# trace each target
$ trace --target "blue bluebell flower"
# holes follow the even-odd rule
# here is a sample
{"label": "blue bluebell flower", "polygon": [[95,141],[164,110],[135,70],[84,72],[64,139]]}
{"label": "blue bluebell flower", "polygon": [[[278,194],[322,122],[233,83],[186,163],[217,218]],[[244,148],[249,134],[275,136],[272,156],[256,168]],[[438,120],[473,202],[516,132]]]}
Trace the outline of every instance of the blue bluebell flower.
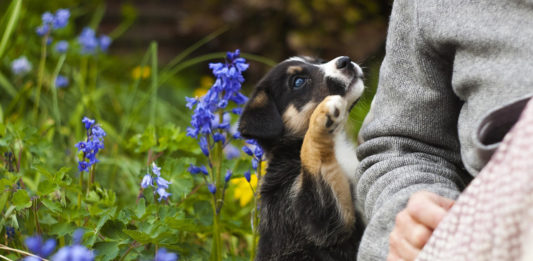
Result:
{"label": "blue bluebell flower", "polygon": [[202,151],[205,156],[209,156],[209,145],[206,137],[202,136],[200,139],[199,144]]}
{"label": "blue bluebell flower", "polygon": [[101,35],[98,40],[99,42],[100,50],[104,52],[108,52],[107,51],[112,41],[110,37],[106,35]]}
{"label": "blue bluebell flower", "polygon": [[80,172],[87,171],[85,172],[89,172],[89,170],[90,164],[88,162],[84,161],[78,161],[78,168]]}
{"label": "blue bluebell flower", "polygon": [[188,169],[188,172],[192,174],[196,174],[200,173],[200,168],[192,164],[191,163]]}
{"label": "blue bluebell flower", "polygon": [[250,182],[251,178],[251,172],[250,171],[246,171],[244,174],[245,179],[249,182]]}
{"label": "blue bluebell flower", "polygon": [[42,25],[36,28],[36,32],[38,36],[42,37],[48,33],[50,29],[50,26],[45,24],[46,25]]}
{"label": "blue bluebell flower", "polygon": [[16,75],[23,75],[31,71],[32,67],[31,63],[29,61],[25,56],[22,56],[12,61],[11,66],[12,72]]}
{"label": "blue bluebell flower", "polygon": [[95,257],[94,252],[81,245],[75,244],[77,245],[66,246],[60,249],[52,258],[52,260],[57,261],[93,261]]}
{"label": "blue bluebell flower", "polygon": [[214,184],[208,183],[210,184],[207,184],[208,190],[211,192],[209,193],[215,194],[216,192],[216,186]]}
{"label": "blue bluebell flower", "polygon": [[94,54],[96,51],[98,47],[98,41],[95,35],[95,34],[94,30],[88,27],[85,27],[82,31],[80,35],[78,37],[78,41],[82,47],[81,52],[83,54]]}
{"label": "blue bluebell flower", "polygon": [[82,123],[86,124],[85,125],[86,130],[89,130],[91,127],[95,122],[96,121],[87,117],[85,117],[82,119]]}
{"label": "blue bluebell flower", "polygon": [[158,186],[158,188],[161,188],[168,189],[168,185],[172,183],[159,176],[156,179],[156,183]]}
{"label": "blue bluebell flower", "polygon": [[242,113],[242,109],[243,111],[242,107],[236,107],[238,108],[234,108],[230,111],[233,113],[237,115],[241,115]]}
{"label": "blue bluebell flower", "polygon": [[205,175],[207,176],[209,174],[207,169],[205,165],[204,166],[200,166],[200,172]]}
{"label": "blue bluebell flower", "polygon": [[253,151],[247,146],[243,146],[242,148],[242,152],[243,150],[247,155],[252,156],[254,155]]}
{"label": "blue bluebell flower", "polygon": [[156,253],[154,261],[175,261],[179,260],[179,255],[175,254],[177,253],[166,252],[168,251],[164,248],[160,248]]}
{"label": "blue bluebell flower", "polygon": [[47,24],[48,25],[53,23],[54,19],[54,15],[50,12],[47,12],[43,13],[41,17],[43,24]]}
{"label": "blue bluebell flower", "polygon": [[240,156],[240,151],[238,148],[231,144],[227,144],[224,148],[223,151],[225,155],[226,159],[230,160],[236,158]]}
{"label": "blue bluebell flower", "polygon": [[159,187],[158,187],[156,191],[159,196],[158,201],[165,200],[167,200],[170,195],[172,194],[170,193],[168,193],[165,188]]}
{"label": "blue bluebell flower", "polygon": [[258,160],[256,158],[252,158],[252,168],[255,170],[257,170],[258,164]]}
{"label": "blue bluebell flower", "polygon": [[186,102],[186,107],[189,109],[193,109],[193,107],[197,104],[199,100],[196,98],[185,97],[187,104]]}
{"label": "blue bluebell flower", "polygon": [[87,131],[87,140],[79,142],[75,145],[79,152],[83,152],[83,159],[78,162],[78,169],[81,171],[89,171],[90,167],[100,161],[95,157],[99,151],[104,148],[104,138],[106,135],[105,131],[98,125],[95,124],[95,120],[85,117],[82,120],[82,122]]}
{"label": "blue bluebell flower", "polygon": [[68,78],[64,77],[66,76],[58,75],[55,80],[55,84],[56,88],[62,88],[68,86],[69,82]]}
{"label": "blue bluebell flower", "polygon": [[59,53],[65,53],[68,49],[69,45],[67,41],[63,40],[62,41],[58,41],[55,45],[55,51]]}
{"label": "blue bluebell flower", "polygon": [[217,132],[218,133],[213,134],[213,138],[214,142],[222,142],[220,143],[224,144],[226,139],[225,140],[225,136],[221,133]]}
{"label": "blue bluebell flower", "polygon": [[29,237],[25,239],[25,243],[29,250],[34,254],[42,258],[47,258],[54,250],[56,246],[56,242],[55,239],[48,239],[47,241],[43,242],[43,238],[39,235]]}
{"label": "blue bluebell flower", "polygon": [[152,171],[155,175],[160,176],[161,174],[160,172],[161,168],[157,166],[155,162],[152,162]]}
{"label": "blue bluebell flower", "polygon": [[72,236],[73,241],[73,245],[74,244],[78,245],[81,244],[83,236],[85,233],[84,229],[80,228],[79,228],[75,230]]}
{"label": "blue bluebell flower", "polygon": [[225,183],[229,182],[230,178],[231,180],[232,174],[231,170],[227,170],[227,171],[224,178],[225,182]]}
{"label": "blue bluebell flower", "polygon": [[148,173],[143,177],[143,178],[141,182],[141,187],[144,189],[148,187],[149,186],[153,186],[152,176]]}
{"label": "blue bluebell flower", "polygon": [[56,12],[52,22],[54,30],[55,29],[60,29],[66,27],[68,23],[68,20],[70,16],[70,11],[67,9],[60,9],[56,11]]}

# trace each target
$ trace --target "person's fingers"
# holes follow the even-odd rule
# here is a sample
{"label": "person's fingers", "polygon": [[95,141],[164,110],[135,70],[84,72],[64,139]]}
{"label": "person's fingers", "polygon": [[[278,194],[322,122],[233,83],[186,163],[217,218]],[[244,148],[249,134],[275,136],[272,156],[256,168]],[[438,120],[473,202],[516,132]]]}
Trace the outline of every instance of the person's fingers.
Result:
{"label": "person's fingers", "polygon": [[410,260],[414,260],[420,251],[420,250],[413,247],[403,236],[398,230],[394,229],[389,237],[389,252],[403,260],[409,261]]}
{"label": "person's fingers", "polygon": [[402,259],[393,252],[389,252],[388,256],[387,257],[387,261],[405,261]]}
{"label": "person's fingers", "polygon": [[[408,212],[413,218],[417,222],[423,224],[431,229],[435,229],[442,219],[446,214],[449,208],[453,205],[453,201],[443,198],[435,194],[431,193],[414,193],[409,200],[406,208]],[[435,198],[439,197],[439,199]]]}
{"label": "person's fingers", "polygon": [[424,246],[431,236],[432,232],[429,228],[415,221],[411,216],[408,211],[404,209],[396,216],[395,227],[398,231],[413,247],[420,250]]}
{"label": "person's fingers", "polygon": [[455,202],[455,201],[431,192],[426,191],[422,191],[418,193],[420,193],[427,196],[430,199],[438,205],[442,207],[447,210],[448,210],[452,207]]}

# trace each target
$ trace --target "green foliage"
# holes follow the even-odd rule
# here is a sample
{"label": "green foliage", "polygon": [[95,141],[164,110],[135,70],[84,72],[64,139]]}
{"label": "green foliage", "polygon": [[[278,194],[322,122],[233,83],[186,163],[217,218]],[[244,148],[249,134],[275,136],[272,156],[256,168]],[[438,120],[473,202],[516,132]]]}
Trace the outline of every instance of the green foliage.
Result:
{"label": "green foliage", "polygon": [[[0,174],[0,239],[11,248],[28,251],[23,242],[26,238],[35,234],[56,238],[60,248],[71,244],[73,232],[80,227],[86,230],[81,244],[96,252],[98,260],[152,260],[157,249],[164,247],[172,252],[178,252],[183,260],[204,260],[209,259],[214,236],[213,226],[220,226],[224,260],[248,260],[252,251],[252,229],[250,225],[253,201],[242,205],[234,192],[252,193],[248,186],[239,186],[238,182],[243,182],[242,173],[250,168],[250,159],[244,155],[231,161],[224,161],[220,169],[233,169],[234,176],[226,191],[219,220],[213,220],[212,196],[205,185],[203,174],[191,175],[187,170],[190,164],[203,165],[207,162],[195,139],[186,136],[185,131],[190,119],[190,112],[185,107],[184,96],[192,96],[196,87],[206,88],[198,83],[202,75],[186,69],[195,66],[207,67],[207,62],[224,57],[224,53],[213,53],[190,58],[190,54],[230,29],[223,27],[201,39],[165,65],[158,65],[157,43],[152,43],[143,54],[134,54],[131,63],[124,59],[102,53],[91,55],[80,54],[80,47],[76,39],[82,27],[89,25],[96,30],[105,11],[101,1],[58,1],[54,3],[31,3],[19,0],[15,0],[1,4],[0,35]],[[85,116],[92,118],[106,131],[105,148],[98,153],[99,161],[90,174],[78,171],[77,162],[84,154],[77,151],[75,144],[86,139],[86,131],[80,120]],[[41,13],[47,10],[53,11],[62,7],[70,7],[75,24],[71,23],[65,28],[54,32],[52,44],[48,46],[35,33],[35,27],[39,25]],[[161,167],[161,176],[171,182],[168,189],[171,195],[167,201],[158,201],[154,188],[141,189],[140,184],[144,175],[150,171],[152,161]],[[34,65],[31,72],[25,75],[16,75],[11,72],[11,61],[23,55]],[[130,5],[123,10],[125,19],[109,36],[118,37],[132,25],[137,13]],[[306,24],[312,15],[303,1],[296,1],[289,12],[307,14],[298,18],[298,23]],[[67,53],[59,54],[52,49],[57,40],[66,40],[71,44]],[[250,54],[243,54],[244,58],[268,65],[275,64],[270,59]],[[63,74],[71,81],[67,88],[57,88],[54,78]],[[358,128],[368,108],[363,108],[351,114]],[[23,258],[24,254],[0,251],[0,255],[15,259]],[[346,13],[346,19],[360,20],[358,12]],[[313,1],[319,12],[325,12],[319,1]],[[8,235],[7,227],[15,229],[15,235]],[[134,70],[145,70],[149,73],[136,75]],[[369,104],[371,95],[363,99]],[[379,68],[377,61],[372,67]]]}

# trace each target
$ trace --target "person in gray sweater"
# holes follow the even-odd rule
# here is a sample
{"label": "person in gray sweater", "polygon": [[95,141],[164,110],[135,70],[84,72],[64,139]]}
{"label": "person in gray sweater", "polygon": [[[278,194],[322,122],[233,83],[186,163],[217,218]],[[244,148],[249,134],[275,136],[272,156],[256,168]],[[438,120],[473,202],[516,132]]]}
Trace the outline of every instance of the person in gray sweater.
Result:
{"label": "person in gray sweater", "polygon": [[356,149],[360,164],[357,173],[358,183],[356,187],[357,204],[363,211],[368,224],[359,248],[358,260],[414,260],[436,226],[461,192],[486,164],[503,137],[516,120],[527,99],[533,95],[533,0],[394,0],[389,26],[385,58],[382,65],[377,93],[360,134],[363,143]]}

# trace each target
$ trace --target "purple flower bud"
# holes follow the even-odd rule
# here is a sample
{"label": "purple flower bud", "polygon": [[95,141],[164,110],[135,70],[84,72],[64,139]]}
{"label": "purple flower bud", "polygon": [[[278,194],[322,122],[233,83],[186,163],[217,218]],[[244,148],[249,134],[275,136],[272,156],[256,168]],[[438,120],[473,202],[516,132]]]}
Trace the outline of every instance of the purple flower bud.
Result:
{"label": "purple flower bud", "polygon": [[197,104],[198,102],[199,101],[195,98],[185,97],[187,104],[186,102],[186,107],[190,109],[193,109],[193,106]]}
{"label": "purple flower bud", "polygon": [[98,40],[99,40],[99,44],[101,51],[106,52],[107,52],[108,49],[112,41],[110,37],[106,35],[101,35]]}
{"label": "purple flower bud", "polygon": [[55,45],[55,51],[59,53],[65,53],[68,49],[68,47],[69,45],[67,41],[61,40],[63,41],[58,41]]}
{"label": "purple flower bud", "polygon": [[80,228],[79,228],[75,230],[72,237],[73,239],[73,244],[80,245],[82,241],[83,236],[85,233],[84,229]]}
{"label": "purple flower bud", "polygon": [[253,152],[252,151],[249,147],[245,146],[243,146],[242,149],[247,155],[252,156],[253,156]]}
{"label": "purple flower bud", "polygon": [[255,170],[257,170],[258,164],[258,160],[256,158],[252,158],[252,168]]}
{"label": "purple flower bud", "polygon": [[214,142],[221,142],[223,145],[225,142],[225,136],[222,134],[218,132],[214,134],[213,137]]}
{"label": "purple flower bud", "polygon": [[232,176],[232,172],[229,170],[228,169],[225,175],[225,178],[224,179],[226,183],[230,181],[228,180],[230,180]]}
{"label": "purple flower bud", "polygon": [[55,84],[56,88],[62,88],[68,86],[69,82],[68,78],[65,77],[61,75],[58,75],[55,80]]}
{"label": "purple flower bud", "polygon": [[246,171],[244,174],[244,176],[248,183],[249,181],[250,183],[251,178],[251,174],[250,171]]}
{"label": "purple flower bud", "polygon": [[215,194],[216,192],[216,187],[215,185],[210,183],[211,184],[206,185],[208,186],[208,191],[209,189],[210,193]]}
{"label": "purple flower bud", "polygon": [[205,137],[201,137],[200,140],[199,144],[202,151],[205,156],[209,156],[209,146],[206,138]]}
{"label": "purple flower bud", "polygon": [[195,166],[192,164],[191,163],[188,169],[188,172],[192,174],[196,174],[200,173],[200,168],[196,166]]}
{"label": "purple flower bud", "polygon": [[205,165],[203,167],[202,165],[199,169],[201,173],[207,176],[209,174],[207,169]]}

